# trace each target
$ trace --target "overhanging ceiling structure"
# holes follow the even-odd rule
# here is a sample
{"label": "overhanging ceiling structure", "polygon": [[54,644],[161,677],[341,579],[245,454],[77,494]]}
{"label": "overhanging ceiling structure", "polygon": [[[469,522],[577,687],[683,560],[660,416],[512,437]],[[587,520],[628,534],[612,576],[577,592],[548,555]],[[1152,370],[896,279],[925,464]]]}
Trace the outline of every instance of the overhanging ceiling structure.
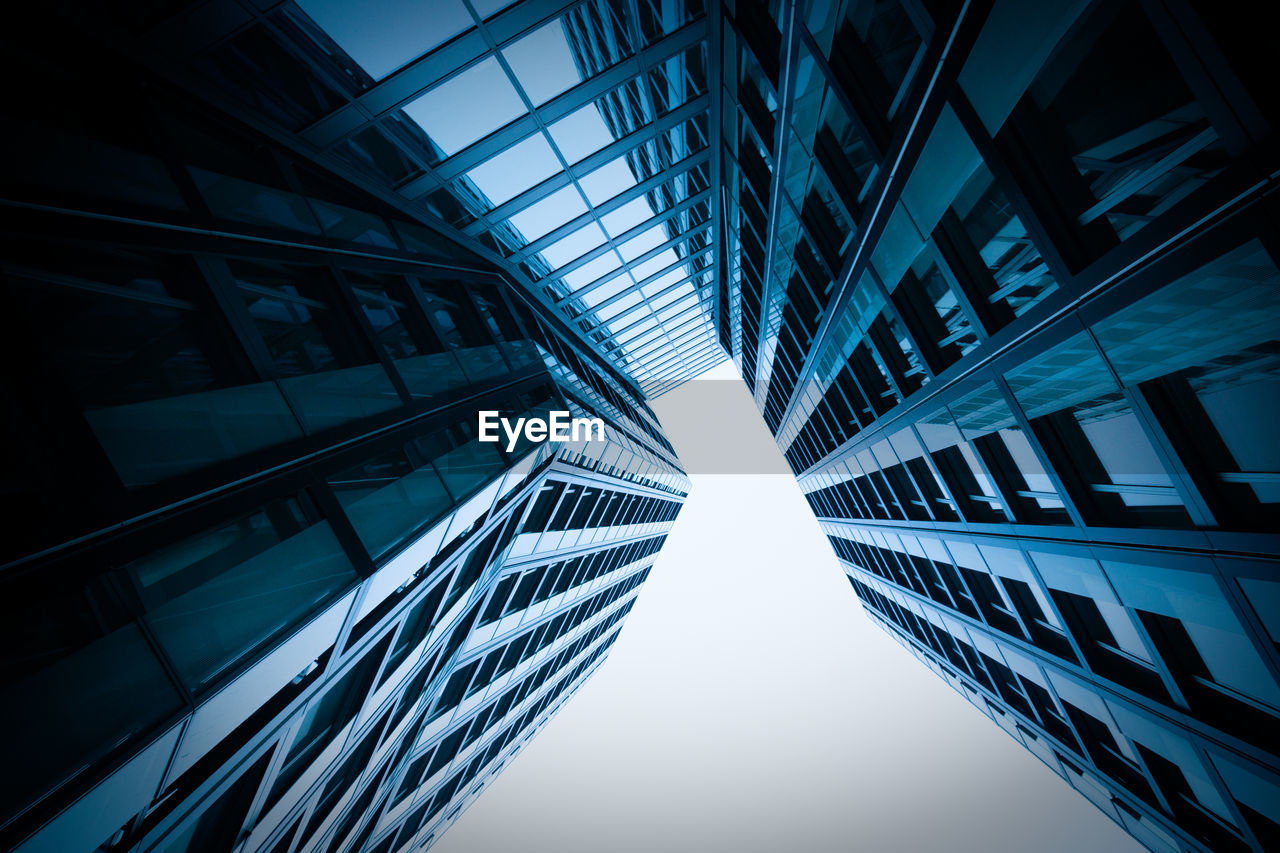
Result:
{"label": "overhanging ceiling structure", "polygon": [[358,9],[334,0],[273,4],[267,11],[231,0],[214,0],[155,23],[141,19],[134,54],[171,75],[207,86],[211,77],[226,96],[262,116],[264,127],[344,176],[352,176],[426,222],[441,222],[460,230],[481,253],[500,260],[512,277],[584,334],[615,365],[652,397],[724,359],[712,318],[715,229],[710,181],[714,151],[707,16],[698,0],[495,3],[463,0],[378,4]]}

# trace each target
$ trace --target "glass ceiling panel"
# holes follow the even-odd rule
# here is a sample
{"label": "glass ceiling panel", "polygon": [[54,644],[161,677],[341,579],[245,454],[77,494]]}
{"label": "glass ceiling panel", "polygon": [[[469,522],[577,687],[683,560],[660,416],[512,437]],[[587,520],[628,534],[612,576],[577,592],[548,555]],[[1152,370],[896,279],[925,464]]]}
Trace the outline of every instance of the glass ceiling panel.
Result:
{"label": "glass ceiling panel", "polygon": [[450,156],[512,121],[525,113],[524,104],[496,59],[490,56],[426,93],[403,108],[405,113],[423,128],[446,156]]}
{"label": "glass ceiling panel", "polygon": [[562,280],[572,290],[578,290],[621,267],[622,263],[615,252],[608,252],[583,264],[562,276]]}
{"label": "glass ceiling panel", "polygon": [[511,5],[516,0],[472,0],[472,6],[476,13],[482,20],[488,18]]}
{"label": "glass ceiling panel", "polygon": [[567,162],[571,164],[578,162],[613,142],[615,138],[608,128],[595,104],[589,104],[548,127],[554,143],[559,147]]}
{"label": "glass ceiling panel", "polygon": [[680,303],[687,305],[694,303],[696,294],[691,284],[686,284],[677,288],[670,293],[661,296],[654,299],[652,303],[655,310],[660,310],[671,304]]}
{"label": "glass ceiling panel", "polygon": [[622,192],[636,185],[637,182],[625,155],[610,162],[580,179],[579,183],[591,204],[596,207],[613,198]]}
{"label": "glass ceiling panel", "polygon": [[[667,235],[661,227],[655,226],[619,246],[619,251],[624,261],[630,262],[646,252],[664,243],[667,239]],[[675,262],[676,258],[673,253],[667,263]]]}
{"label": "glass ceiling panel", "polygon": [[582,297],[582,302],[589,307],[594,307],[609,298],[623,292],[634,285],[628,276],[620,276],[605,284],[594,289]]}
{"label": "glass ceiling panel", "polygon": [[536,106],[540,105],[582,81],[565,37],[563,24],[558,19],[538,29],[513,44],[503,48],[502,53],[529,99]]}
{"label": "glass ceiling panel", "polygon": [[[332,143],[335,154],[503,254],[532,280],[532,288],[553,298],[573,324],[602,342],[609,356],[649,388],[661,388],[707,360],[699,345],[655,321],[651,308],[702,307],[689,276],[698,271],[715,236],[707,230],[712,206],[705,200],[672,216],[668,212],[710,188],[708,162],[676,174],[672,166],[708,148],[710,120],[707,110],[690,111],[688,105],[708,91],[706,0],[583,0],[548,22],[544,5],[498,0],[297,0],[293,16],[312,19],[299,29],[327,53],[343,52],[366,73],[356,82],[374,104],[401,104],[400,109],[360,118]],[[609,339],[592,305],[627,327],[655,340],[654,370],[636,360],[636,347]],[[575,173],[582,163],[626,138],[630,148],[584,176]],[[525,116],[531,106],[538,121],[520,125],[525,138],[501,147],[494,134]],[[639,60],[635,69],[610,78],[611,89],[584,83],[631,58]],[[659,185],[603,214],[599,209],[651,179]],[[333,227],[362,240],[390,239],[386,235],[350,231],[359,224],[334,218]],[[555,191],[534,190],[566,168]],[[417,95],[406,86],[444,78]],[[679,109],[681,118],[666,118],[660,132],[652,122]],[[538,240],[552,243],[534,255],[527,247]],[[386,79],[425,57],[419,69]],[[675,247],[658,248],[683,234],[688,238]],[[637,283],[651,276],[658,277],[641,291]]]}
{"label": "glass ceiling panel", "polygon": [[[666,274],[645,285],[642,289],[643,294],[647,297],[652,297],[662,291],[662,289],[682,280],[686,275],[683,269],[677,269]],[[691,285],[688,289],[692,290]]]}
{"label": "glass ceiling panel", "polygon": [[542,134],[536,134],[516,144],[468,172],[467,176],[489,200],[493,206],[499,205],[561,171],[560,162]]}
{"label": "glass ceiling panel", "polygon": [[573,233],[563,238],[544,250],[541,254],[554,269],[562,266],[604,243],[605,235],[597,222],[591,222]]}
{"label": "glass ceiling panel", "polygon": [[576,187],[571,185],[553,193],[510,217],[507,221],[521,233],[527,242],[533,242],[571,220],[587,212],[587,207]]}
{"label": "glass ceiling panel", "polygon": [[[639,323],[631,330],[630,334],[634,334],[636,330],[648,331],[657,329],[657,322],[651,317],[649,317]],[[607,327],[615,334],[616,334],[626,329],[632,324],[624,319],[619,319],[607,324]]]}
{"label": "glass ceiling panel", "polygon": [[601,320],[606,322],[634,309],[642,304],[639,296],[634,293],[628,293],[610,306],[600,312],[599,316]]}
{"label": "glass ceiling panel", "polygon": [[416,0],[365,0],[359,5],[359,15],[353,15],[350,0],[298,0],[298,6],[374,79],[379,80],[416,58],[425,54],[473,26],[473,19],[460,0],[433,0],[429,4]]}
{"label": "glass ceiling panel", "polygon": [[630,229],[653,217],[654,211],[647,199],[642,197],[632,200],[613,211],[601,217],[601,222],[608,234],[615,238]]}
{"label": "glass ceiling panel", "polygon": [[[709,188],[707,163],[679,173],[663,174],[675,164],[707,148],[708,117],[700,112],[654,134],[651,122],[706,92],[706,44],[696,44],[673,55],[643,57],[645,72],[544,124],[545,128],[501,150],[488,138],[525,114],[528,103],[537,109],[676,30],[704,13],[702,2],[587,0],[549,23],[507,21],[523,34],[504,46],[497,32],[484,30],[490,42],[501,45],[403,107],[404,128],[394,142],[448,177],[445,189],[433,193],[433,210],[507,253],[590,336],[624,328],[627,343],[604,339],[611,358],[654,388],[693,365],[685,360],[702,342],[671,344],[671,340],[688,334],[702,306],[688,276],[699,268],[680,253],[705,251],[714,242],[709,232],[667,249],[662,244],[707,224],[711,205],[705,201],[659,222],[664,213]],[[374,77],[385,76],[475,26],[468,9],[485,21],[512,4],[500,0],[370,0],[355,17],[344,0],[300,0],[301,5]],[[564,175],[566,185],[532,202],[519,198],[546,180],[636,132],[646,140],[584,176]],[[661,175],[662,184],[602,215],[598,209],[645,181]],[[470,168],[436,164],[470,148],[488,158]],[[661,365],[652,371],[635,359],[637,340],[655,352],[645,360]],[[502,220],[488,218],[493,210],[514,200],[518,211]],[[675,333],[654,318],[654,307],[677,320]],[[402,184],[423,168],[400,169],[392,180]],[[535,255],[523,247],[549,238],[553,242]],[[636,283],[657,275],[641,292]],[[346,18],[347,32],[331,23]],[[602,246],[630,235],[621,246]],[[451,195],[457,202],[446,206],[440,198]],[[503,18],[520,18],[514,7]]]}
{"label": "glass ceiling panel", "polygon": [[677,261],[677,257],[669,251],[661,253],[653,258],[631,267],[630,272],[638,282],[659,272],[668,266]]}

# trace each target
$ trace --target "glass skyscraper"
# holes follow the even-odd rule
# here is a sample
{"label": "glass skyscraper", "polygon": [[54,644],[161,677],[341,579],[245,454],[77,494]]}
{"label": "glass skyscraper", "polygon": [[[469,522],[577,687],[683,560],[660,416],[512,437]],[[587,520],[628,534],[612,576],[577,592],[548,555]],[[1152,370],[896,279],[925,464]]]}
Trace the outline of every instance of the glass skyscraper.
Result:
{"label": "glass skyscraper", "polygon": [[1238,8],[1180,0],[1079,2],[738,2],[719,9],[720,151],[725,286],[718,291],[718,329],[869,615],[911,652],[1142,843],[1157,851],[1275,849],[1280,843],[1280,565],[1279,514],[1280,274],[1277,270],[1275,94],[1267,38]]}
{"label": "glass skyscraper", "polygon": [[[605,657],[688,491],[688,480],[646,401],[730,357],[747,384],[868,614],[897,640],[1107,815],[1157,852],[1280,848],[1280,366],[1275,48],[1260,20],[1208,0],[418,0],[136,0],[33,6],[10,15],[0,42],[8,87],[0,164],[0,318],[5,346],[4,489],[1,848],[34,851],[405,853],[427,848]],[[482,443],[476,411],[530,418],[561,410],[606,422],[606,441]]]}
{"label": "glass skyscraper", "polygon": [[[5,72],[28,83],[5,107],[0,306],[5,344],[3,628],[0,848],[27,851],[409,850],[430,842],[604,660],[686,495],[688,481],[618,349],[607,350],[486,247],[425,214],[353,165],[332,161],[286,129],[304,123],[272,68],[326,104],[324,72],[287,64],[272,41],[281,21],[233,23],[239,4],[178,10],[167,25],[219,41],[220,61],[185,54],[176,36],[154,57],[183,55],[170,74],[141,62],[128,33],[146,31],[143,5],[81,10],[78,20],[15,18],[2,37]],[[480,441],[477,411],[532,418],[559,411],[604,422],[605,437],[558,443]],[[643,153],[626,151],[621,168],[675,212],[653,226],[675,231],[698,203],[665,194],[643,174]],[[238,61],[264,63],[251,85],[227,70]]]}

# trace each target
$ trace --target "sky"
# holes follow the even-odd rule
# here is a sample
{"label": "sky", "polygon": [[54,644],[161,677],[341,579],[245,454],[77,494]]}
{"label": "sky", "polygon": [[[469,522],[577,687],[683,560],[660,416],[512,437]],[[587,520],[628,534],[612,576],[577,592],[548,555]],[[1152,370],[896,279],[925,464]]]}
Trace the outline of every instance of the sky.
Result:
{"label": "sky", "polygon": [[[844,851],[1140,851],[1138,844],[870,621],[861,608],[791,475],[783,474],[692,474],[693,490],[607,660],[432,848],[435,853],[572,853]],[[652,403],[678,453],[730,435],[734,446],[754,455],[774,446],[740,379],[737,399],[717,393],[718,419],[687,417],[688,403],[703,378]],[[735,377],[727,362],[704,375],[711,380]],[[765,470],[755,459],[745,469]]]}

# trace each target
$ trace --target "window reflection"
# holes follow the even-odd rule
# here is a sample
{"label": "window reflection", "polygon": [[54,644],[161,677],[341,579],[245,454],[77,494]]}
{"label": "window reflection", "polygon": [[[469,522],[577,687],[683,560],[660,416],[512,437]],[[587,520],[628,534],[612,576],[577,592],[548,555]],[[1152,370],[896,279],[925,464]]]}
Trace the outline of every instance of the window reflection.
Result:
{"label": "window reflection", "polygon": [[1220,522],[1264,528],[1274,520],[1280,500],[1275,478],[1280,471],[1280,458],[1269,427],[1280,415],[1277,343],[1280,338],[1280,275],[1273,260],[1259,240],[1238,247],[1093,327],[1099,343],[1121,380],[1138,388],[1153,405],[1162,426],[1181,455],[1200,476],[1199,488],[1219,506]]}
{"label": "window reflection", "polygon": [[1134,411],[1115,385],[1094,345],[1086,336],[1077,336],[1007,375],[1010,386],[1058,471],[1071,483],[1077,503],[1091,510],[1093,523],[1118,525],[1135,523],[1185,525],[1190,521],[1171,479]]}

